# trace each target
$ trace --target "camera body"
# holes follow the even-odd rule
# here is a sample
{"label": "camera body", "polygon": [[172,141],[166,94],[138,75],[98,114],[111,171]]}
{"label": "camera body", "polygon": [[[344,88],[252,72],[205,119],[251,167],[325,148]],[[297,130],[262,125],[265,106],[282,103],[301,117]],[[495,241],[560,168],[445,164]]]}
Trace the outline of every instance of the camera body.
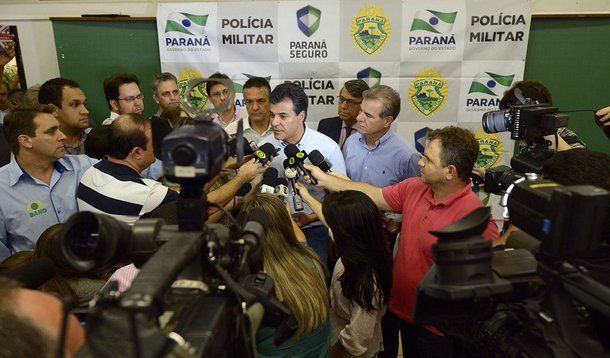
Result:
{"label": "camera body", "polygon": [[[448,227],[433,232],[439,239],[434,249],[435,263],[419,284],[413,317],[416,325],[434,325],[444,332],[463,339],[466,350],[474,356],[537,356],[607,356],[610,352],[610,341],[605,333],[610,315],[610,289],[591,277],[600,261],[590,260],[602,251],[608,253],[608,233],[610,194],[605,190],[591,186],[562,186],[547,180],[530,180],[525,177],[514,184],[507,201],[512,223],[523,230],[529,245],[534,253],[521,249],[493,252],[489,241],[480,236],[489,217],[489,208],[481,208]],[[604,261],[610,269],[610,257]]]}
{"label": "camera body", "polygon": [[545,103],[540,104],[529,101],[526,103],[513,105],[506,109],[487,112],[483,114],[482,123],[483,128],[487,133],[510,132],[512,140],[523,139],[530,139],[556,133],[557,128],[568,126],[568,117],[566,114],[558,113],[558,108]]}

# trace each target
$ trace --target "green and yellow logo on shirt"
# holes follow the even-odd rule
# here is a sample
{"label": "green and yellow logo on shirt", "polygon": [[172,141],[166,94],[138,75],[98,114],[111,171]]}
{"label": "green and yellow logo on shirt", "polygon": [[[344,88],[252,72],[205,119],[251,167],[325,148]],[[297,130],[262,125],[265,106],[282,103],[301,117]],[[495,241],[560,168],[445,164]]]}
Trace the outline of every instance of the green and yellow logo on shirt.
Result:
{"label": "green and yellow logo on shirt", "polygon": [[42,202],[38,201],[33,201],[26,206],[26,208],[29,214],[29,217],[32,218],[38,215],[43,214],[47,212],[47,209],[43,207],[43,206]]}

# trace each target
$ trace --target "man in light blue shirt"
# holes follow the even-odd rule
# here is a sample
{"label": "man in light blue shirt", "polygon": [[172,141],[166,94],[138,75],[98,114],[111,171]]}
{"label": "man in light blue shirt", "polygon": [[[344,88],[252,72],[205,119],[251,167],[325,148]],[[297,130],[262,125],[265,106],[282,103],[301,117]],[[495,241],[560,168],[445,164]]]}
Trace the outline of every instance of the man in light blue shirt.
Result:
{"label": "man in light blue shirt", "polygon": [[53,114],[53,108],[45,105],[30,105],[17,108],[6,116],[4,124],[5,136],[14,155],[9,163],[0,169],[0,233],[0,261],[18,251],[32,249],[41,233],[51,225],[65,222],[70,216],[78,211],[76,196],[76,191],[81,175],[97,161],[86,156],[64,156],[65,150],[64,144],[66,136],[59,130],[59,123]]}
{"label": "man in light blue shirt", "polygon": [[383,85],[366,90],[363,94],[363,100],[361,104],[361,110],[357,118],[357,133],[349,137],[343,149],[348,177],[353,180],[365,182],[378,187],[385,187],[400,182],[406,178],[420,176],[420,170],[418,165],[419,155],[414,146],[408,143],[391,130],[391,125],[400,112],[400,96],[394,89]]}
{"label": "man in light blue shirt", "polygon": [[[300,151],[310,152],[317,149],[332,165],[332,171],[345,174],[345,163],[340,149],[337,143],[330,138],[310,128],[305,125],[308,105],[308,98],[303,89],[295,84],[287,82],[275,87],[270,96],[271,105],[270,110],[273,135],[261,140],[259,146],[268,142],[281,149],[278,157],[273,158],[271,165],[277,169],[281,177],[285,177],[283,163],[286,158],[284,148],[290,144],[296,145]],[[328,257],[328,231],[308,206],[304,202],[304,211],[294,212],[294,207],[291,201],[292,217],[302,229],[309,245],[318,255],[325,264]],[[317,200],[322,201],[328,192],[324,189],[307,184],[304,180],[300,179],[310,192]]]}

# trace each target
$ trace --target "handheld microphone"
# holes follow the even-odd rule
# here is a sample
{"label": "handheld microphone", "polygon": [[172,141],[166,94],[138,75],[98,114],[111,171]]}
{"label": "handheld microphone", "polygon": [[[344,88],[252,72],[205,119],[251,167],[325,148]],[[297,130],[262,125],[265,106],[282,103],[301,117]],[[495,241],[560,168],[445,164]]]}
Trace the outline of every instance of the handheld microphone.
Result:
{"label": "handheld microphone", "polygon": [[265,171],[262,178],[261,185],[259,189],[259,193],[269,193],[273,194],[277,183],[278,173],[277,169],[273,167],[268,167]]}
{"label": "handheld microphone", "polygon": [[238,196],[243,197],[249,193],[252,188],[252,187],[251,183],[247,182],[248,183],[244,183],[237,191],[235,195],[236,196]]}
{"label": "handheld microphone", "polygon": [[285,169],[284,173],[290,184],[293,190],[293,206],[295,211],[300,211],[304,209],[303,205],[303,201],[298,189],[296,187],[296,181],[298,178],[298,173],[297,169],[290,165],[290,161],[291,160],[287,159],[283,162]]}
{"label": "handheld microphone", "polygon": [[325,158],[318,150],[314,150],[309,153],[309,159],[311,163],[319,168],[324,172],[329,172],[331,171],[332,163]]}
{"label": "handheld microphone", "polygon": [[275,152],[275,147],[270,143],[266,143],[261,146],[254,153],[256,160],[257,161],[264,165],[271,160]]}
{"label": "handheld microphone", "polygon": [[277,183],[274,190],[274,194],[284,201],[285,201],[288,196],[289,192],[288,187],[288,182],[286,178],[278,178]]}
{"label": "handheld microphone", "polygon": [[306,175],[310,178],[312,185],[316,185],[317,181],[303,165],[304,159],[308,157],[305,151],[299,151],[297,146],[293,144],[289,144],[284,148],[284,152],[288,159],[291,166],[297,166],[299,170],[300,170]]}
{"label": "handheld microphone", "polygon": [[45,257],[43,257],[27,263],[9,272],[5,273],[5,276],[19,282],[26,288],[31,289],[35,289],[55,276],[56,272],[56,267],[53,262],[53,261]]}

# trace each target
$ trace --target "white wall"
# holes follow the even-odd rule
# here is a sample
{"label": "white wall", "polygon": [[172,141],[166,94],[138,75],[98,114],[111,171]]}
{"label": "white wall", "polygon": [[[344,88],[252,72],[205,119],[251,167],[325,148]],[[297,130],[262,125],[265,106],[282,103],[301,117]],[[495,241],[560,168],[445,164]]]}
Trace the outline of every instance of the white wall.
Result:
{"label": "white wall", "polygon": [[[91,1],[17,0],[0,0],[0,24],[16,25],[18,29],[27,83],[31,85],[43,82],[50,78],[59,76],[59,71],[51,22],[49,17],[78,17],[84,14],[127,14],[133,17],[155,17],[158,2],[193,2],[184,0],[167,0],[163,1],[151,0],[129,1],[113,1],[95,2]],[[610,13],[610,1],[604,0],[531,0],[533,14],[583,14]]]}

